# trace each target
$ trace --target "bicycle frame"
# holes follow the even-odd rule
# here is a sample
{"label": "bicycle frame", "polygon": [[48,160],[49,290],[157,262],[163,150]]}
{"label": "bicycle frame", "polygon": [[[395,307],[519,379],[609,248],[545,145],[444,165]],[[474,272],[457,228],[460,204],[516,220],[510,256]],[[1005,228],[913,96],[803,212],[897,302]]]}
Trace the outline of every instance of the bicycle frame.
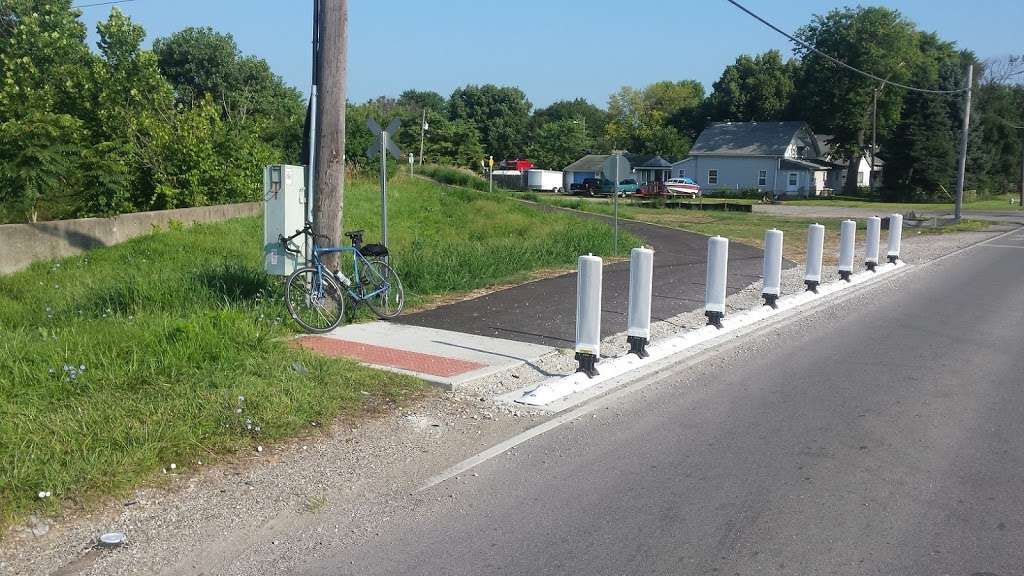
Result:
{"label": "bicycle frame", "polygon": [[[360,271],[360,262],[367,270],[372,270],[367,259],[357,250],[352,247],[339,247],[321,248],[314,245],[311,264],[317,271],[318,290],[322,290],[323,282],[322,277],[326,271],[330,276],[330,272],[322,263],[321,256],[325,254],[339,253],[351,253],[353,257],[353,283],[346,290],[350,297],[357,302],[368,300],[387,291],[390,287],[385,278],[381,278],[385,285],[369,293],[363,294]],[[358,292],[354,288],[358,288]]]}

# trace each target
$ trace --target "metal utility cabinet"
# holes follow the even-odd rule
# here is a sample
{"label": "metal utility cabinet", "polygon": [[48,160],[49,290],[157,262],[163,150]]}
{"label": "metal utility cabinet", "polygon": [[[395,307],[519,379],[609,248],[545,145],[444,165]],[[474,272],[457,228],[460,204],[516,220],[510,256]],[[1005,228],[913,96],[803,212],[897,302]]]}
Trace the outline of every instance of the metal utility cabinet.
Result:
{"label": "metal utility cabinet", "polygon": [[[264,262],[265,270],[269,275],[288,276],[298,267],[305,265],[302,256],[286,252],[279,242],[279,236],[289,236],[304,227],[306,216],[306,168],[301,166],[272,165],[266,167],[264,177]],[[303,234],[295,239],[292,246],[300,250],[301,254],[307,254],[306,238]]]}

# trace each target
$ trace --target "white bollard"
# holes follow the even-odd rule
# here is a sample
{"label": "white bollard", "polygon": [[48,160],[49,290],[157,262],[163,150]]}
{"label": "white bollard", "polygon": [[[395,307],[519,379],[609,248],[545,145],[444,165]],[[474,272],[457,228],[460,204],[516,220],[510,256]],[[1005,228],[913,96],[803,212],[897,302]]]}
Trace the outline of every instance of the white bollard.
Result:
{"label": "white bollard", "polygon": [[819,224],[813,224],[809,226],[807,241],[807,253],[805,267],[805,283],[807,290],[812,292],[817,293],[821,278],[824,239],[825,233],[825,227]]}
{"label": "white bollard", "polygon": [[583,372],[592,378],[598,374],[595,366],[600,355],[601,327],[602,258],[591,255],[579,257],[578,264],[576,321],[576,358],[579,363],[578,372]]}
{"label": "white bollard", "polygon": [[646,346],[650,339],[651,301],[652,297],[653,267],[654,251],[646,248],[634,248],[631,252],[627,333],[627,341],[630,345],[630,352],[641,358],[649,357]]}
{"label": "white bollard", "polygon": [[875,215],[867,219],[865,266],[868,270],[874,272],[878,263],[881,225],[881,219]]}
{"label": "white bollard", "polygon": [[728,239],[718,236],[709,238],[708,245],[705,308],[705,314],[708,318],[708,324],[721,329],[725,311],[725,305],[727,282],[728,248]]}
{"label": "white bollard", "polygon": [[838,270],[841,279],[850,282],[853,269],[853,265],[855,256],[856,222],[852,220],[844,220],[841,224],[841,230],[839,260]]}
{"label": "white bollard", "polygon": [[766,230],[764,242],[763,277],[764,278],[762,294],[765,304],[773,308],[777,308],[777,300],[781,292],[781,274],[783,255],[784,232],[776,229]]}
{"label": "white bollard", "polygon": [[901,249],[901,245],[903,222],[903,216],[900,214],[890,214],[889,219],[888,246],[887,258],[889,262],[895,264],[899,259]]}

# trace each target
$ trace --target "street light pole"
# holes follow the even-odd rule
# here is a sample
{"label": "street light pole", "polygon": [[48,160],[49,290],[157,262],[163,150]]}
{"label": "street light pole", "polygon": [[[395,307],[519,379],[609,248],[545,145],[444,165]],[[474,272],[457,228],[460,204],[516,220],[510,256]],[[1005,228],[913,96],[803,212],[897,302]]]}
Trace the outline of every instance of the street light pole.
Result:
{"label": "street light pole", "polygon": [[[877,143],[877,104],[880,88],[875,88],[873,96],[872,134],[871,158],[870,161],[869,186],[869,190],[874,187],[874,180]],[[884,88],[884,82],[882,86]]]}

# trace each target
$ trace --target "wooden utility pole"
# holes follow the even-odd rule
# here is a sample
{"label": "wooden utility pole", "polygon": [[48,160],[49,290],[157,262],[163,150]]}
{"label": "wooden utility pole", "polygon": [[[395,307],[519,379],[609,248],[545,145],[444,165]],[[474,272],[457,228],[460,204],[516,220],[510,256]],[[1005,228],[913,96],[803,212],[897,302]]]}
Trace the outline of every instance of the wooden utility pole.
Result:
{"label": "wooden utility pole", "polygon": [[[318,244],[340,246],[345,170],[345,131],[347,52],[347,0],[319,0],[319,22],[318,26],[319,52],[315,63],[319,90],[315,114],[317,120],[314,210],[314,231],[325,236],[330,240],[320,240]],[[325,255],[325,263],[333,268],[337,265],[337,254]]]}

